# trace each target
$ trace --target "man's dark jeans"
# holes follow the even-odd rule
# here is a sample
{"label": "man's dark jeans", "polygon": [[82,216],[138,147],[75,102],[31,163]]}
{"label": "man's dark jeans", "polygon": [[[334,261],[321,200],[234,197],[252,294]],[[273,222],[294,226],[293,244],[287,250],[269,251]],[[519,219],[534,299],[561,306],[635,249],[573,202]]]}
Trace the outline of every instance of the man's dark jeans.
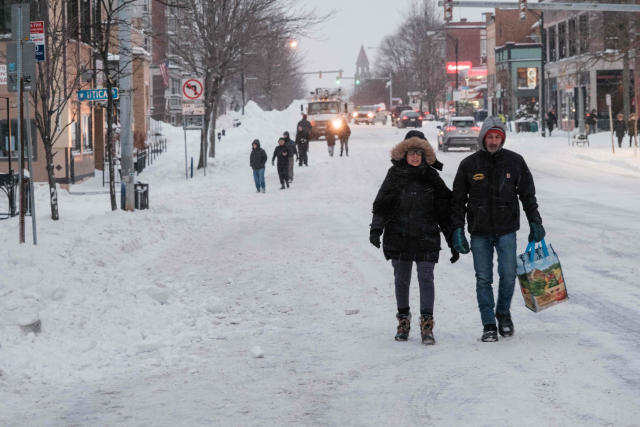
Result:
{"label": "man's dark jeans", "polygon": [[494,308],[494,298],[492,285],[493,281],[493,261],[494,247],[498,257],[498,267],[499,281],[496,313],[509,313],[515,285],[516,273],[516,232],[503,235],[471,235],[471,248],[476,276],[476,287],[477,299],[483,325],[496,323]]}

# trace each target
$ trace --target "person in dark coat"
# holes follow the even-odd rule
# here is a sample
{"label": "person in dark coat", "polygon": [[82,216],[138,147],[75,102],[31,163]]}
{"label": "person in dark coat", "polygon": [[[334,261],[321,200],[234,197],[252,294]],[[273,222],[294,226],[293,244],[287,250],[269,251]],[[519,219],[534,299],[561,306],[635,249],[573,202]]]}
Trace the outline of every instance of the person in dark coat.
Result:
{"label": "person in dark coat", "polygon": [[629,147],[632,147],[633,141],[635,138],[635,144],[637,148],[638,144],[638,138],[637,140],[638,129],[637,118],[636,114],[631,114],[630,119],[628,122],[627,128],[629,136]]}
{"label": "person in dark coat", "polygon": [[298,155],[299,167],[304,163],[305,166],[308,166],[308,159],[309,141],[311,137],[312,127],[311,123],[307,119],[307,114],[302,114],[303,118],[299,121],[297,125],[297,129],[295,141],[298,149]]}
{"label": "person in dark coat", "polygon": [[[378,192],[373,205],[373,216],[370,229],[370,242],[379,249],[381,235],[383,235],[383,252],[386,259],[391,260],[394,270],[398,326],[395,340],[406,341],[409,333],[411,316],[409,304],[409,292],[412,266],[415,261],[417,266],[420,295],[420,322],[422,342],[426,344],[434,344],[433,330],[434,324],[433,310],[434,304],[434,268],[439,259],[441,244],[440,233],[444,234],[447,242],[451,242],[450,206],[451,192],[441,178],[434,166],[441,165],[436,159],[435,152],[422,133],[418,131],[410,131],[405,139],[391,150],[391,166]],[[451,263],[457,261],[459,255],[452,250]]]}
{"label": "person in dark coat", "polygon": [[272,166],[277,158],[277,167],[279,178],[281,185],[281,189],[282,189],[289,188],[288,173],[289,164],[290,150],[285,144],[285,139],[281,137],[278,141],[278,145],[275,149],[272,158]]}
{"label": "person in dark coat", "polygon": [[597,118],[597,116],[594,109],[591,112],[586,114],[585,122],[587,126],[587,134],[591,134],[596,132]]}
{"label": "person in dark coat", "polygon": [[547,114],[547,127],[549,131],[549,136],[551,136],[552,131],[554,128],[554,126],[557,126],[557,118],[553,110],[550,110]]}
{"label": "person in dark coat", "polygon": [[[288,131],[283,132],[283,137],[285,140],[285,146],[289,148],[290,152],[289,156],[288,179],[289,183],[293,182],[294,172],[294,163],[298,156],[298,151],[296,147],[296,143],[291,139]],[[295,160],[294,158],[295,155]]]}
{"label": "person in dark coat", "polygon": [[[512,151],[503,148],[506,133],[504,126],[497,117],[489,117],[484,122],[478,137],[480,150],[461,161],[453,184],[452,207],[453,248],[464,255],[472,250],[476,282],[476,294],[483,327],[482,342],[498,341],[498,330],[502,336],[511,336],[514,330],[510,309],[516,278],[516,232],[520,226],[519,197],[530,226],[529,242],[538,242],[544,238],[545,232],[538,209],[533,178],[523,157]],[[499,279],[497,303],[494,314],[493,275],[493,259],[494,249],[497,253]],[[471,249],[464,233],[465,214],[471,239]]]}
{"label": "person in dark coat", "polygon": [[264,149],[261,148],[259,139],[255,139],[252,143],[252,151],[250,155],[250,165],[253,170],[253,174],[254,180],[258,194],[260,192],[265,193],[265,181],[264,177],[265,169],[265,165],[268,157]]}
{"label": "person in dark coat", "polygon": [[340,146],[340,156],[343,156],[343,151],[345,151],[347,157],[349,154],[348,141],[351,134],[351,131],[346,120],[344,118],[343,120],[343,126],[340,133],[339,132]]}
{"label": "person in dark coat", "polygon": [[617,113],[616,119],[614,122],[614,131],[618,140],[619,149],[620,148],[625,135],[627,129],[623,114],[619,113],[618,115]]}

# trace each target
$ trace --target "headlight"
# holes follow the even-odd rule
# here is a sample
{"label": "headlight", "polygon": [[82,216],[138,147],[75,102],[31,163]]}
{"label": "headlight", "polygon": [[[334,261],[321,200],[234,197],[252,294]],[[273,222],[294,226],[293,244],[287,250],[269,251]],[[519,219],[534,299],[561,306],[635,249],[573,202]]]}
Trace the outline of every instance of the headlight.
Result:
{"label": "headlight", "polygon": [[332,122],[332,127],[335,129],[340,129],[343,125],[343,124],[342,120],[338,119],[334,119]]}
{"label": "headlight", "polygon": [[358,115],[358,113],[357,112],[353,112],[352,115],[352,117],[356,118]]}
{"label": "headlight", "polygon": [[370,118],[373,118],[374,116],[375,115],[371,112],[370,112],[366,115]]}

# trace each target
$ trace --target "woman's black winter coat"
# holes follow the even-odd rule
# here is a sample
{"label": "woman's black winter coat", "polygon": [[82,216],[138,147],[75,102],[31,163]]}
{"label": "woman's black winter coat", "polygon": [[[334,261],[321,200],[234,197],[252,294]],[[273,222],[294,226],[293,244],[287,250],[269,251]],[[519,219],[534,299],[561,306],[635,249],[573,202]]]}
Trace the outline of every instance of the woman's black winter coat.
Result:
{"label": "woman's black winter coat", "polygon": [[626,124],[624,120],[616,120],[614,123],[614,130],[617,137],[618,138],[623,138],[625,135],[627,129],[626,128]]}
{"label": "woman's black winter coat", "polygon": [[373,205],[373,215],[371,230],[383,230],[383,249],[386,259],[438,262],[440,247],[440,231],[444,234],[447,242],[451,242],[450,208],[451,192],[434,168],[425,164],[418,167],[411,166],[404,160],[392,160],[393,165],[389,170],[380,188]]}

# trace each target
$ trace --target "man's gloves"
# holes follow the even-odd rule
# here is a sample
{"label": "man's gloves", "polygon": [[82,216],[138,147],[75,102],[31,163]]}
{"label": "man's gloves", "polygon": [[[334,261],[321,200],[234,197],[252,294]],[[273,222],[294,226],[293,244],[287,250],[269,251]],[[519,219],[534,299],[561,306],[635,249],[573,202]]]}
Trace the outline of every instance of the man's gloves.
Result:
{"label": "man's gloves", "polygon": [[376,229],[371,229],[370,233],[370,237],[369,239],[371,244],[377,248],[380,248],[381,243],[380,239],[381,233],[382,235],[382,230]]}
{"label": "man's gloves", "polygon": [[451,255],[450,261],[451,263],[455,263],[459,259],[460,255],[459,252],[454,249],[451,249]]}
{"label": "man's gloves", "polygon": [[529,223],[530,227],[530,232],[528,237],[528,241],[531,242],[540,242],[545,237],[546,233],[544,228],[541,223],[531,222]]}
{"label": "man's gloves", "polygon": [[461,254],[466,254],[470,252],[469,244],[464,234],[464,230],[461,226],[453,231],[452,241],[454,250]]}

